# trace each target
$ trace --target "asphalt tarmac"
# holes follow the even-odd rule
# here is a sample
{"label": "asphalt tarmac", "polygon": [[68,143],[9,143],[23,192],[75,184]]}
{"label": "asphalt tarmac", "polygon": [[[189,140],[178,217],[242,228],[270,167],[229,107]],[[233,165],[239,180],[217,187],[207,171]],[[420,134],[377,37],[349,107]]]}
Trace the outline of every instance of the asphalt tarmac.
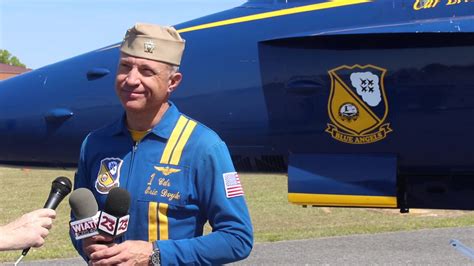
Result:
{"label": "asphalt tarmac", "polygon": [[[464,227],[460,228],[453,228],[433,229],[387,233],[324,238],[305,240],[275,242],[271,243],[255,243],[252,254],[245,260],[231,265],[382,265],[474,265],[474,260],[455,250],[450,244],[450,240],[455,239],[460,241],[468,247],[474,247],[474,227]],[[20,265],[31,266],[45,265],[52,266],[79,265],[87,265],[79,258],[72,259],[24,262]]]}

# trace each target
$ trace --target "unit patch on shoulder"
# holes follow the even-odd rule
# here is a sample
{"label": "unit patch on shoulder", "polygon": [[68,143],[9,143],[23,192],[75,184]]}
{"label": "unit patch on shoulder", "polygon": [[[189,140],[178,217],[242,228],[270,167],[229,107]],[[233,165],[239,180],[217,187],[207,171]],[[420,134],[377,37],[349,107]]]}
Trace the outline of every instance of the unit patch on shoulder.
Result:
{"label": "unit patch on shoulder", "polygon": [[359,66],[361,65],[348,66],[344,65],[328,71],[331,79],[331,90],[328,105],[328,111],[329,117],[332,123],[327,124],[326,132],[330,134],[332,138],[345,143],[354,144],[367,144],[376,142],[385,138],[389,132],[393,132],[389,125],[385,120],[388,114],[388,104],[384,86],[384,78],[386,69],[371,65]]}
{"label": "unit patch on shoulder", "polygon": [[223,176],[225,189],[227,198],[230,198],[244,195],[243,187],[242,186],[238,175],[237,172],[230,172],[228,173],[224,173]]}
{"label": "unit patch on shoulder", "polygon": [[99,193],[103,194],[107,194],[113,188],[119,186],[120,171],[121,165],[122,167],[123,160],[119,158],[103,158],[100,163],[100,167],[95,184],[96,189]]}

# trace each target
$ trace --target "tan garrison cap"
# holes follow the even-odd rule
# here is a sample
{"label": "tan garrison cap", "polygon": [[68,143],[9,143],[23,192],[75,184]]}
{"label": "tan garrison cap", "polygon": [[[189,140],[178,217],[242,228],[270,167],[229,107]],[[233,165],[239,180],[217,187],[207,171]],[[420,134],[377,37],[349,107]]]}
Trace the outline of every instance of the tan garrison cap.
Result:
{"label": "tan garrison cap", "polygon": [[128,29],[121,46],[120,50],[124,53],[134,56],[163,62],[179,66],[184,49],[185,41],[180,36],[178,32],[172,27],[168,27],[151,24],[137,23],[132,28]]}

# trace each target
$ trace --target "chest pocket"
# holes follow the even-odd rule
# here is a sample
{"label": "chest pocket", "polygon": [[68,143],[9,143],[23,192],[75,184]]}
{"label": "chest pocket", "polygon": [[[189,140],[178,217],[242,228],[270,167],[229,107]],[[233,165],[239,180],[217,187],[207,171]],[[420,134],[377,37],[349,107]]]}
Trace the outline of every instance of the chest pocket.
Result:
{"label": "chest pocket", "polygon": [[[137,210],[138,217],[142,217],[142,221],[146,223],[148,228],[148,241],[163,240],[170,239],[171,235],[170,228],[175,220],[179,220],[190,214],[187,206],[190,200],[192,183],[189,174],[189,168],[185,167],[157,165],[154,172],[146,183],[142,184],[140,189],[143,191],[137,198],[139,208]],[[175,217],[177,214],[184,217]]]}
{"label": "chest pocket", "polygon": [[189,175],[189,168],[182,166],[187,164],[182,162],[183,152],[186,145],[197,123],[181,115],[178,120],[160,156],[160,163],[154,166],[154,171],[145,185],[144,192],[139,199],[145,201],[160,202],[180,206],[186,205],[190,190],[191,182]]}
{"label": "chest pocket", "polygon": [[192,212],[188,205],[192,196],[192,191],[193,183],[190,176],[190,171],[188,167],[182,167],[187,164],[182,159],[184,150],[197,123],[183,116],[180,116],[161,154],[159,164],[153,164],[154,171],[149,177],[148,182],[141,184],[142,193],[140,193],[137,199],[140,205],[147,205],[148,227],[148,241],[153,241],[159,239],[169,239],[170,235],[169,228],[174,223],[178,228],[177,221],[189,220],[194,214],[195,210]]}

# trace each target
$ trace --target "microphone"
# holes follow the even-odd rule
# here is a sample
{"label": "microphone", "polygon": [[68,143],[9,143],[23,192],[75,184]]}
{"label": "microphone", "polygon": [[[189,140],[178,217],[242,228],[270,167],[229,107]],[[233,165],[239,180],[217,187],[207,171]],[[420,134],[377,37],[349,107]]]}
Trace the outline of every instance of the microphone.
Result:
{"label": "microphone", "polygon": [[70,180],[66,177],[60,176],[55,179],[52,183],[52,185],[49,196],[43,208],[47,208],[55,210],[56,208],[63,199],[71,192],[72,184]]}
{"label": "microphone", "polygon": [[74,190],[69,198],[69,203],[73,214],[76,220],[70,222],[70,228],[74,235],[75,240],[78,240],[89,237],[99,234],[97,230],[98,216],[99,218],[98,206],[93,194],[89,189],[85,188],[81,188]]}
{"label": "microphone", "polygon": [[104,210],[100,214],[98,226],[99,232],[103,233],[109,236],[116,237],[121,235],[127,231],[129,219],[128,211],[130,206],[130,195],[128,191],[121,188],[117,187],[110,190],[107,198],[105,204]]}
{"label": "microphone", "polygon": [[[53,180],[51,188],[50,193],[46,202],[45,203],[44,208],[47,208],[55,210],[56,208],[63,199],[71,192],[72,184],[70,180],[67,177],[61,176]],[[19,258],[15,263],[16,266],[20,261],[21,261],[24,256],[26,256],[30,248],[25,248],[22,252],[21,256]]]}

